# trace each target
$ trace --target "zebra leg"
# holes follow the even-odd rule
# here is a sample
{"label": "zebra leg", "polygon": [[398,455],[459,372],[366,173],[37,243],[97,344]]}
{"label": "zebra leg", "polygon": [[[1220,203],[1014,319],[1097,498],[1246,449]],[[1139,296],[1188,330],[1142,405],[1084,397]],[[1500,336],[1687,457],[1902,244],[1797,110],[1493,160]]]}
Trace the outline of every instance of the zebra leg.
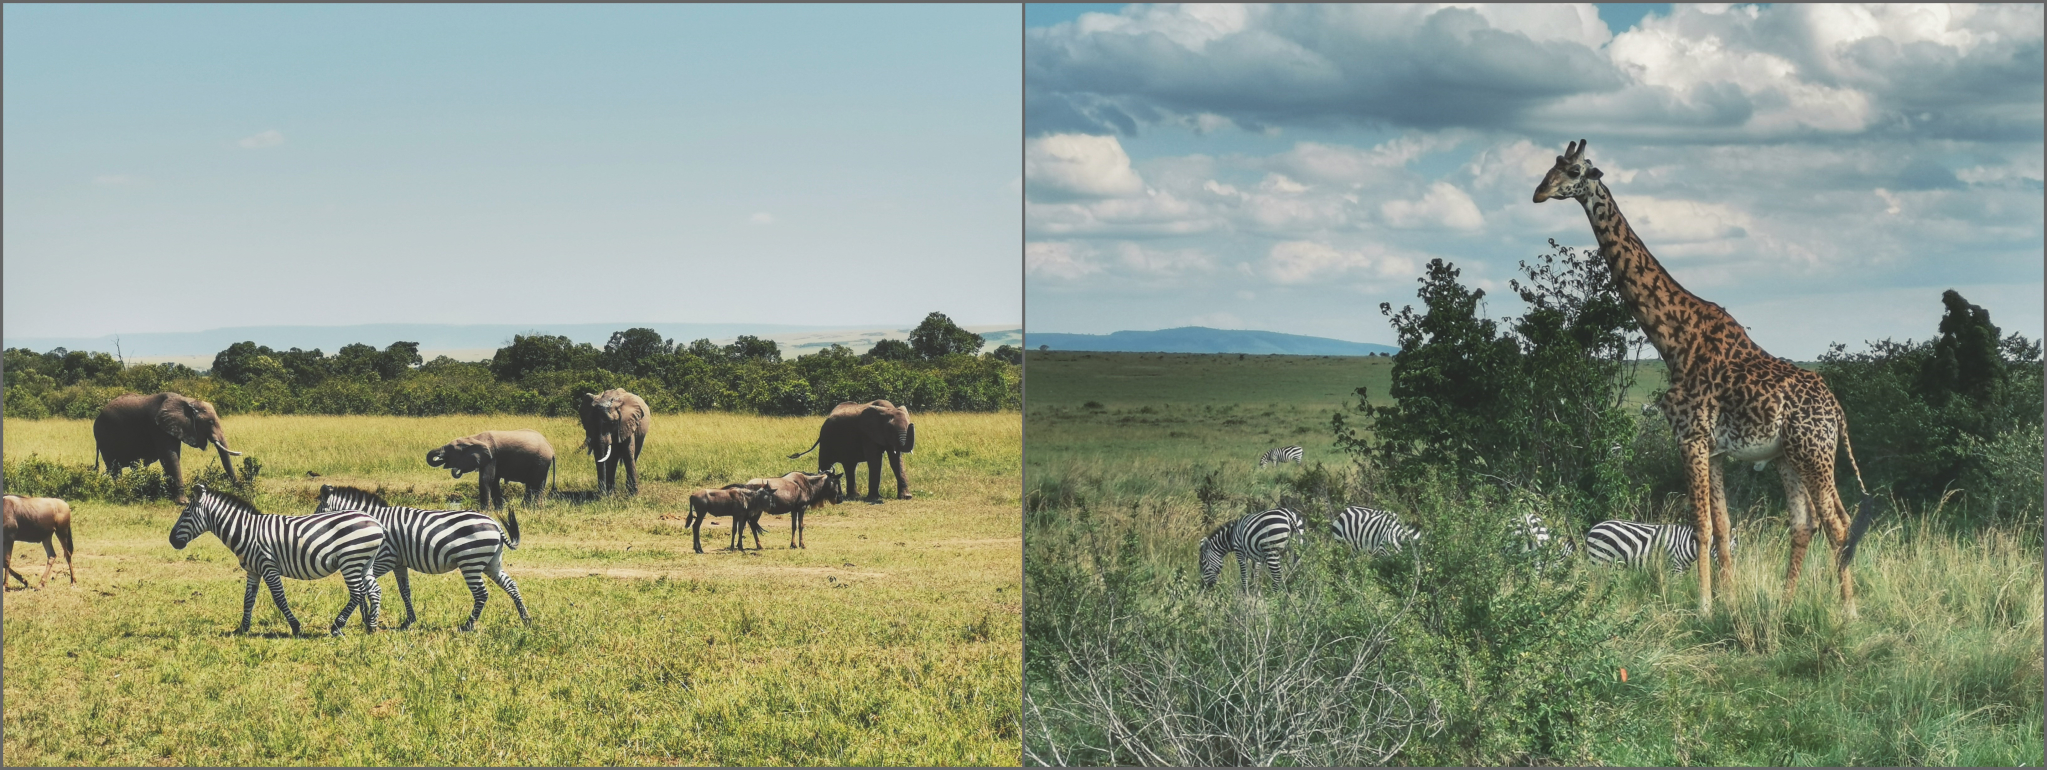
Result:
{"label": "zebra leg", "polygon": [[466,566],[463,570],[464,581],[471,591],[474,599],[472,613],[468,620],[459,630],[467,632],[473,630],[484,608],[488,596],[483,577],[483,569],[479,566]]}
{"label": "zebra leg", "polygon": [[1239,565],[1240,581],[1240,591],[1246,593],[1250,592],[1250,578],[1253,571],[1252,563],[1249,557],[1240,552],[1237,555],[1237,561]]}
{"label": "zebra leg", "polygon": [[258,593],[259,575],[254,571],[248,571],[243,617],[235,633],[242,634],[247,633],[250,628],[253,608]]}
{"label": "zebra leg", "polygon": [[416,622],[416,615],[413,601],[409,586],[409,571],[402,565],[398,565],[393,570],[398,588],[405,608],[405,618],[399,627],[400,630],[407,629]]}
{"label": "zebra leg", "polygon": [[286,619],[291,629],[291,634],[296,637],[301,631],[301,623],[289,608],[284,591],[281,574],[273,568],[264,568],[262,577],[269,589],[274,602]]}
{"label": "zebra leg", "polygon": [[1276,590],[1284,590],[1282,574],[1281,554],[1277,551],[1273,551],[1266,554],[1266,560],[1272,584]]}
{"label": "zebra leg", "polygon": [[502,551],[492,558],[485,571],[498,586],[505,591],[514,603],[523,623],[530,625],[531,621],[530,616],[515,582],[503,570],[501,562]]}

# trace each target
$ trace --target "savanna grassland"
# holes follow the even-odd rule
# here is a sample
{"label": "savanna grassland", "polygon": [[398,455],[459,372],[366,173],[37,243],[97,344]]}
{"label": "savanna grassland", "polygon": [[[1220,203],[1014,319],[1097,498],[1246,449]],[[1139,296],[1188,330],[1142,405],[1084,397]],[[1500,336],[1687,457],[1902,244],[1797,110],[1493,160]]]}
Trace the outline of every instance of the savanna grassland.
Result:
{"label": "savanna grassland", "polygon": [[[1784,507],[1760,494],[1732,512],[1738,541],[1734,590],[1722,587],[1712,616],[1696,613],[1696,575],[1657,568],[1614,571],[1575,559],[1544,569],[1515,556],[1510,521],[1528,512],[1560,520],[1540,496],[1434,487],[1398,490],[1334,445],[1329,416],[1354,404],[1357,385],[1384,404],[1393,359],[1031,352],[1029,360],[1026,483],[1027,580],[1025,750],[1029,764],[1176,764],[2009,765],[2042,763],[2042,552],[2039,520],[1977,528],[1953,525],[1940,505],[1888,499],[1854,560],[1861,617],[1845,617],[1824,538],[1816,539],[1794,598],[1780,596],[1789,543]],[[1231,558],[1216,590],[1200,590],[1196,544],[1220,523],[1277,504],[1302,510],[1311,532],[1282,592],[1259,583],[1241,596]],[[1393,509],[1424,532],[1423,546],[1402,556],[1356,556],[1328,537],[1332,512],[1353,504]],[[1603,517],[1680,522],[1683,500],[1646,498]],[[1283,443],[1305,446],[1306,463],[1259,470],[1259,455]],[[1660,367],[1642,372],[1628,400],[1641,401],[1662,385]],[[1668,435],[1661,418],[1645,415],[1643,436]],[[1730,485],[1769,477],[1729,466]],[[1588,521],[1558,534],[1577,539]]]}
{"label": "savanna grassland", "polygon": [[[235,636],[245,579],[230,551],[211,535],[178,552],[166,542],[177,505],[73,503],[78,586],[58,572],[46,590],[5,593],[5,758],[9,765],[608,765],[612,764],[799,765],[1011,764],[1017,761],[1020,672],[1019,415],[919,413],[920,450],[904,459],[915,500],[827,507],[806,517],[807,550],[788,549],[788,517],[764,517],[766,551],[726,551],[727,525],[717,518],[704,528],[705,554],[695,554],[683,521],[691,489],[815,467],[814,458],[785,459],[814,441],[821,419],[708,413],[656,414],[643,456],[639,497],[525,508],[519,484],[506,483],[524,540],[504,559],[534,618],[526,627],[496,586],[474,633],[457,632],[472,602],[458,574],[413,576],[419,623],[406,631],[394,578],[384,578],[383,630],[366,636],[357,617],[338,638],[321,634],[347,598],[341,580],[286,581],[288,599],[308,630],[294,639],[266,592],[259,596],[250,635]],[[450,497],[475,505],[475,475],[458,480],[423,463],[426,450],[478,430],[536,428],[556,446],[561,490],[594,490],[595,474],[574,418],[483,416],[426,417],[233,416],[224,422],[233,445],[262,463],[251,500],[268,513],[308,513],[321,483],[380,489],[395,503],[440,507]],[[90,466],[93,448],[88,420],[7,420],[5,456]],[[43,566],[39,547],[18,548],[15,565],[34,579]],[[212,458],[193,449],[184,455],[188,483]]]}

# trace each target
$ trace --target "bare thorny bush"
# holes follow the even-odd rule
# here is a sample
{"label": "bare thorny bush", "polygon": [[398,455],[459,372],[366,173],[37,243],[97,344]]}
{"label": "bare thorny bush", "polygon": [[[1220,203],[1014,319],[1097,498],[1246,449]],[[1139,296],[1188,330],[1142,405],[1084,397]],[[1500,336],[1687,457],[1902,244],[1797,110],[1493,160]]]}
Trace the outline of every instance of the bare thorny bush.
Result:
{"label": "bare thorny bush", "polygon": [[[1057,657],[1044,697],[1025,692],[1025,761],[1039,765],[1093,764],[1163,766],[1364,766],[1385,764],[1413,740],[1440,732],[1444,720],[1416,677],[1387,665],[1391,631],[1415,599],[1411,591],[1399,608],[1365,624],[1357,633],[1335,633],[1328,618],[1357,597],[1336,597],[1318,581],[1302,581],[1285,593],[1241,594],[1231,585],[1200,594],[1176,585],[1164,607],[1135,608],[1111,590],[1097,594],[1079,614],[1101,618],[1101,624],[1058,624],[1052,635]],[[1078,735],[1070,728],[1077,724],[1095,728]]]}

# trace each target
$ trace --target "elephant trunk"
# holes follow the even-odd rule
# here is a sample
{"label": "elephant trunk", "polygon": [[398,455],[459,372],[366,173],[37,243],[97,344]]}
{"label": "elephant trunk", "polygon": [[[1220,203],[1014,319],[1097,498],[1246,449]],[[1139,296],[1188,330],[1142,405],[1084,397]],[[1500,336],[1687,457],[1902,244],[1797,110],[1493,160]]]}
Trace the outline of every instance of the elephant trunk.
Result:
{"label": "elephant trunk", "polygon": [[905,430],[901,432],[899,440],[901,453],[906,454],[913,453],[915,444],[915,426],[913,422]]}
{"label": "elephant trunk", "polygon": [[231,455],[240,455],[241,453],[232,451],[223,443],[216,443],[215,448],[217,449],[224,471],[231,482],[240,482],[232,465]]}

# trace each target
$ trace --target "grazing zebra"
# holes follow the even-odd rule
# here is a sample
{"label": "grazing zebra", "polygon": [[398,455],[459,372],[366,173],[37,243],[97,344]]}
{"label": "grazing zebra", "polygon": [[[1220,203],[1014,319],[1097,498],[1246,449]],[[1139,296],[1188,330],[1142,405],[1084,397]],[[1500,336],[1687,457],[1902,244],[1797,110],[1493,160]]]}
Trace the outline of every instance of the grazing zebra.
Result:
{"label": "grazing zebra", "polygon": [[385,530],[374,517],[356,510],[297,516],[265,515],[244,500],[208,489],[199,483],[171,530],[169,540],[173,548],[182,549],[201,534],[211,531],[236,555],[248,576],[242,621],[236,633],[247,633],[260,581],[266,584],[295,637],[302,626],[287,604],[281,577],[312,581],[340,571],[351,597],[329,631],[338,636],[351,612],[361,605],[366,634],[374,631],[380,608],[380,593],[370,572],[374,561],[385,542]]}
{"label": "grazing zebra", "polygon": [[483,581],[486,575],[510,596],[523,622],[531,621],[517,586],[501,567],[504,548],[518,548],[519,532],[515,511],[508,509],[504,529],[488,515],[472,510],[428,510],[390,505],[377,494],[349,487],[323,486],[316,511],[361,510],[374,517],[386,530],[385,546],[377,555],[372,579],[394,571],[407,614],[399,629],[409,628],[416,620],[407,572],[442,574],[459,568],[474,599],[472,613],[460,629],[473,630],[489,596]]}
{"label": "grazing zebra", "polygon": [[[1633,567],[1642,565],[1656,549],[1666,553],[1672,572],[1683,572],[1697,560],[1698,549],[1695,527],[1683,524],[1652,524],[1623,520],[1607,520],[1594,525],[1585,537],[1588,557],[1595,562]],[[1738,546],[1738,540],[1731,539],[1731,546]]]}
{"label": "grazing zebra", "polygon": [[1376,555],[1388,552],[1398,552],[1406,542],[1417,542],[1421,536],[1417,530],[1401,523],[1393,512],[1351,505],[1335,516],[1332,525],[1336,538],[1352,547],[1354,551],[1361,550]]}
{"label": "grazing zebra", "polygon": [[1537,552],[1538,567],[1548,560],[1540,552],[1548,550],[1554,546],[1563,558],[1571,556],[1574,550],[1570,542],[1561,538],[1552,538],[1550,531],[1539,517],[1533,513],[1526,513],[1521,523],[1517,525],[1517,533],[1523,539],[1522,554]]}
{"label": "grazing zebra", "polygon": [[1290,538],[1306,530],[1299,513],[1287,508],[1276,508],[1248,515],[1224,525],[1202,540],[1199,551],[1199,561],[1204,588],[1212,587],[1221,572],[1225,556],[1234,552],[1238,560],[1242,590],[1249,591],[1253,561],[1263,561],[1269,570],[1274,586],[1282,586],[1281,556],[1288,548]]}
{"label": "grazing zebra", "polygon": [[1303,461],[1304,451],[1302,447],[1297,445],[1274,448],[1265,453],[1260,460],[1259,467],[1264,467],[1281,463],[1290,462],[1298,464]]}

